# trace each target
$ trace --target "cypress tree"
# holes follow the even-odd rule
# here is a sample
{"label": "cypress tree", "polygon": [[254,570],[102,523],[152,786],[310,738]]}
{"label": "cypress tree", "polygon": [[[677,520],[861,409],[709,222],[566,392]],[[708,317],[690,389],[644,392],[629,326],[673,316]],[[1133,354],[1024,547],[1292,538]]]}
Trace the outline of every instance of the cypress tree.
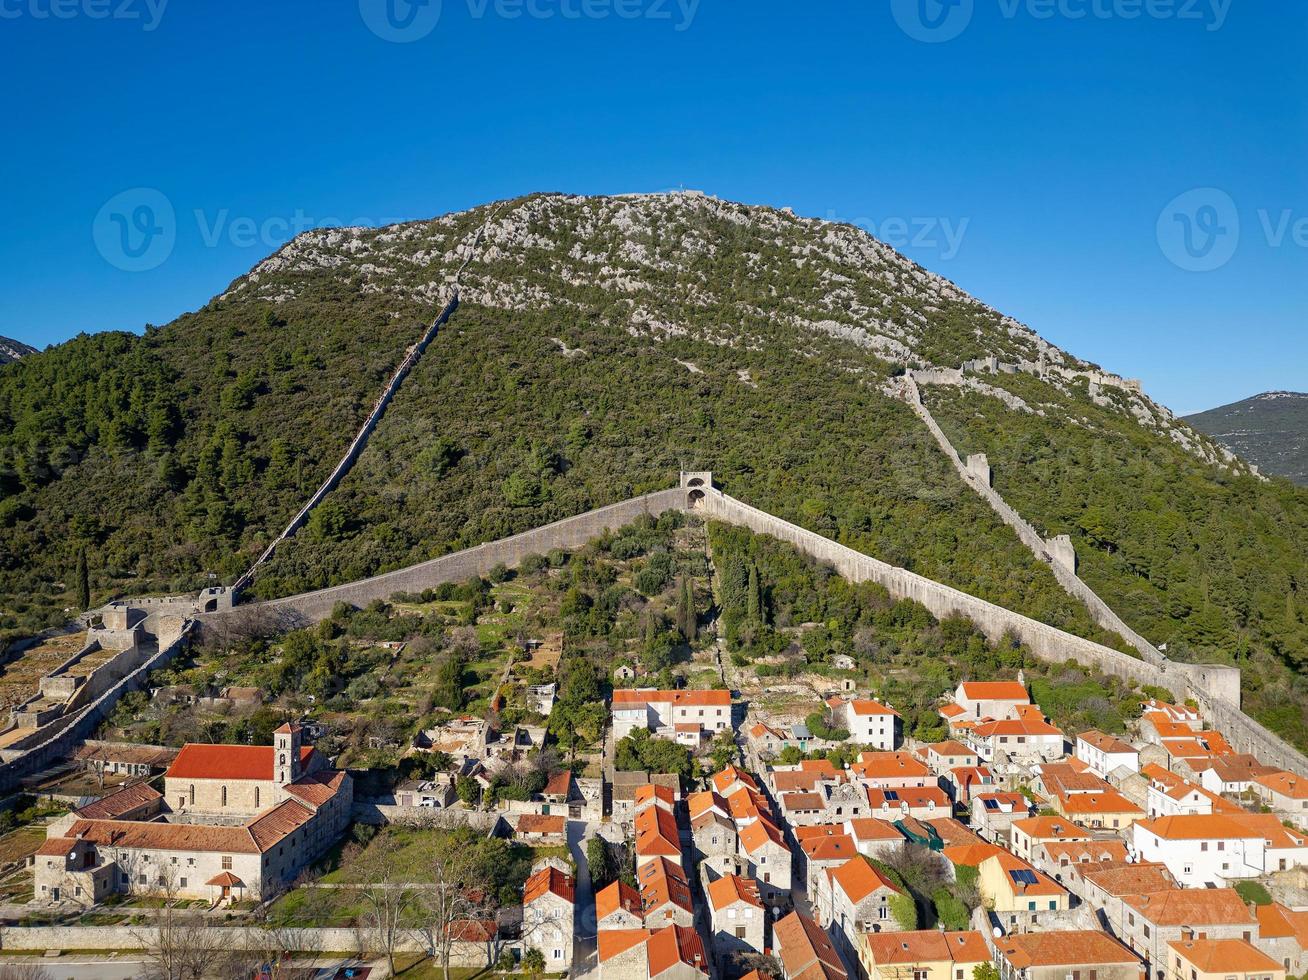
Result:
{"label": "cypress tree", "polygon": [[75,578],[76,582],[78,605],[81,610],[89,610],[91,602],[89,579],[89,572],[85,547],[81,547],[78,553]]}
{"label": "cypress tree", "polygon": [[747,592],[747,621],[752,624],[761,625],[761,609],[759,580],[757,567],[752,561],[749,565]]}

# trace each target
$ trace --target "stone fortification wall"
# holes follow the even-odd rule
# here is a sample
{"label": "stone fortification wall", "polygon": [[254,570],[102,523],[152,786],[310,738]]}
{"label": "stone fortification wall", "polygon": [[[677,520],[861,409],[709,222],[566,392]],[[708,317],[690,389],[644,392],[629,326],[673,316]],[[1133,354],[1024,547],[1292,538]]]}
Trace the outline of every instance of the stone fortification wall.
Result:
{"label": "stone fortification wall", "polygon": [[515,566],[529,553],[543,554],[556,548],[571,549],[579,548],[606,530],[616,530],[647,514],[656,517],[667,511],[685,508],[686,494],[680,488],[645,495],[569,518],[507,538],[448,555],[414,566],[361,581],[288,598],[238,607],[230,612],[223,611],[199,616],[200,623],[211,623],[228,616],[253,616],[269,613],[292,622],[311,623],[325,619],[340,601],[360,608],[377,599],[387,599],[399,592],[419,592],[449,582],[462,582],[475,575],[485,575],[497,565]]}
{"label": "stone fortification wall", "polygon": [[989,478],[989,464],[985,464],[986,478],[982,477],[979,463],[970,465],[973,456],[965,463],[922,401],[917,383],[919,372],[913,371],[906,374],[904,386],[907,402],[927,427],[939,446],[966,484],[985,500],[995,512],[1018,536],[1037,558],[1048,565],[1055,578],[1066,591],[1085,605],[1098,625],[1123,637],[1148,661],[1161,666],[1167,659],[1151,643],[1125,623],[1075,572],[1075,558],[1070,541],[1048,541],[995,491]]}
{"label": "stone fortification wall", "polygon": [[188,628],[178,635],[161,640],[157,650],[148,650],[141,664],[85,707],[64,716],[42,729],[30,740],[8,747],[1,757],[5,760],[0,766],[0,792],[7,792],[17,787],[21,779],[48,767],[56,760],[65,757],[93,733],[109,715],[123,694],[143,688],[150,673],[167,665],[184,649],[189,641],[190,633]]}
{"label": "stone fortification wall", "polygon": [[337,485],[353,466],[404,380],[442,327],[458,307],[459,300],[457,290],[435,321],[426,329],[417,344],[410,348],[374,404],[372,409],[339,462],[327,478],[250,568],[232,587],[232,592],[239,592],[251,583],[258,568],[271,559],[277,547],[292,536],[304,525],[312,511]]}

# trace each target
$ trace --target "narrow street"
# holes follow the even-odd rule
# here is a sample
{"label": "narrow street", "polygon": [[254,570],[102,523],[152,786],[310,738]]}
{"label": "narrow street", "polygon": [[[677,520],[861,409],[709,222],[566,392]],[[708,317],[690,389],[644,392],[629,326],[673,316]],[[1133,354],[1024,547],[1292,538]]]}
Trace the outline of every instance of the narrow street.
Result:
{"label": "narrow street", "polygon": [[588,823],[581,821],[569,821],[567,825],[567,836],[569,851],[576,865],[574,916],[574,944],[571,976],[578,978],[585,977],[597,970],[597,924],[594,900],[594,891],[589,870],[586,847]]}

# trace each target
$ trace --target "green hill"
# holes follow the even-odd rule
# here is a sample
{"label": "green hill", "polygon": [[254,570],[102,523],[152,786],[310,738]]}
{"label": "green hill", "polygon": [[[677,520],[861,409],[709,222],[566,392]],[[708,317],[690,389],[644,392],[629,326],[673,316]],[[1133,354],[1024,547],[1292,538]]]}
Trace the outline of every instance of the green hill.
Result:
{"label": "green hill", "polygon": [[1284,477],[1302,486],[1308,486],[1308,394],[1282,391],[1264,393],[1238,402],[1186,417],[1185,421],[1198,430],[1205,433],[1260,469],[1265,474]]}
{"label": "green hill", "polygon": [[1172,414],[853,228],[691,194],[617,198],[534,197],[389,229],[321,230],[300,236],[198,311],[145,334],[84,336],[8,367],[0,377],[0,629],[18,633],[60,620],[75,602],[74,566],[85,548],[96,602],[116,593],[175,592],[238,576],[337,461],[385,380],[439,309],[481,226],[486,235],[463,277],[462,306],[405,383],[353,472],[254,584],[258,596],[284,594],[375,573],[672,483],[679,467],[711,468],[728,492],[819,532],[1072,631],[1112,643],[987,506],[961,483],[919,420],[892,390],[903,364],[951,366],[985,357],[1026,366],[1019,374],[967,375],[962,387],[924,387],[924,397],[962,450],[989,452],[1000,491],[1045,533],[1072,534],[1087,578],[1132,626],[1176,655],[1246,664],[1251,712],[1303,744],[1308,685],[1297,673],[1308,652],[1303,586],[1308,580],[1308,491],[1261,481]]}

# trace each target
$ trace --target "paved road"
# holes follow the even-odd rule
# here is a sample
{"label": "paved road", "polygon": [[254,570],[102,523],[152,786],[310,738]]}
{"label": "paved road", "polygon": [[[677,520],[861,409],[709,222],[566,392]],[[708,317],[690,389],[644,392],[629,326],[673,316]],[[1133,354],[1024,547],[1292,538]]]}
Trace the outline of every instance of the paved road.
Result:
{"label": "paved road", "polygon": [[566,826],[569,851],[576,864],[576,883],[574,909],[574,941],[572,977],[582,977],[590,974],[597,969],[597,923],[595,914],[594,895],[586,851],[586,836],[588,824],[582,821],[569,821]]}

